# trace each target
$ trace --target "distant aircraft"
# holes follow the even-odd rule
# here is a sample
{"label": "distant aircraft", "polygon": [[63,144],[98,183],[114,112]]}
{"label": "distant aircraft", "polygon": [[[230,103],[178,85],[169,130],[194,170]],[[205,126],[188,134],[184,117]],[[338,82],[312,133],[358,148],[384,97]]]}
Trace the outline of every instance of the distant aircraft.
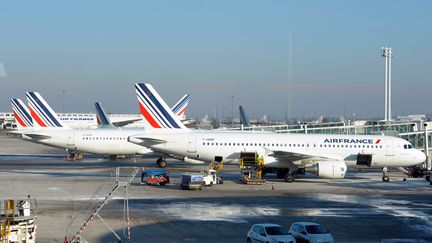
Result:
{"label": "distant aircraft", "polygon": [[[425,161],[425,156],[420,150],[414,149],[408,141],[394,137],[366,135],[292,134],[286,134],[250,131],[214,131],[192,130],[186,128],[169,108],[151,84],[137,83],[135,86],[141,109],[146,119],[145,133],[128,136],[128,140],[133,143],[145,146],[155,151],[168,155],[173,155],[205,161],[213,161],[234,162],[238,161],[241,152],[254,152],[263,157],[265,169],[277,171],[279,177],[284,179],[288,182],[293,182],[295,174],[307,171],[314,171],[320,178],[344,178],[348,167],[362,167],[375,168],[412,166]],[[383,180],[388,182],[388,176],[383,169]]]}
{"label": "distant aircraft", "polygon": [[249,120],[243,107],[243,106],[240,105],[239,108],[240,116],[240,120],[241,124],[245,127],[250,127]]}

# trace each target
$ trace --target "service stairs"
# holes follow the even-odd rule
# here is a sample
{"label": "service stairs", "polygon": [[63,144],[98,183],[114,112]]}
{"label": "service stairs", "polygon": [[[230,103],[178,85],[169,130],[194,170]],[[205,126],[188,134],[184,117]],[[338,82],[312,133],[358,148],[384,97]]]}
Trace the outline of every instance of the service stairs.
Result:
{"label": "service stairs", "polygon": [[218,173],[222,171],[223,166],[223,162],[220,162],[216,163],[215,161],[211,161],[209,164],[209,169],[211,169],[215,170],[216,173]]}
{"label": "service stairs", "polygon": [[241,181],[242,181],[247,184],[252,184],[257,185],[266,183],[265,182],[265,181],[262,177],[262,170],[264,165],[264,161],[262,157],[260,157],[258,153],[254,152],[242,152],[241,151],[240,156]]}
{"label": "service stairs", "polygon": [[[128,212],[124,211],[125,215],[123,217],[129,221],[129,216],[128,197],[127,199],[128,193],[128,188],[130,184],[133,180],[139,171],[139,167],[117,167],[115,171],[115,179],[116,183],[113,189],[110,191],[108,193],[103,200],[99,202],[97,206],[79,229],[72,237],[71,243],[80,242],[88,242],[81,236],[89,224],[97,217],[101,220],[104,224],[115,236],[121,243],[123,238],[119,236],[107,223],[99,214],[103,207],[108,204],[114,195],[116,191],[124,186],[126,193],[126,197],[124,202],[125,206],[124,208]],[[129,169],[128,173],[125,177],[121,174],[121,170],[125,170]],[[130,239],[130,231],[131,230],[127,229],[128,235],[123,236]],[[92,199],[97,201],[96,195],[94,195]],[[130,222],[127,222],[128,228],[130,227]]]}

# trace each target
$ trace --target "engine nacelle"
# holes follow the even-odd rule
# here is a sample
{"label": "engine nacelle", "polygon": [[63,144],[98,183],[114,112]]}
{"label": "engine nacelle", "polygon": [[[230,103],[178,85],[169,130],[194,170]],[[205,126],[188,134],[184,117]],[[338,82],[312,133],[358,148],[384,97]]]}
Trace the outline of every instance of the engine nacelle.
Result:
{"label": "engine nacelle", "polygon": [[321,178],[334,179],[340,179],[345,177],[347,170],[347,166],[345,162],[343,161],[319,161],[311,167],[306,168],[305,171],[307,172],[316,174],[317,176]]}
{"label": "engine nacelle", "polygon": [[199,160],[188,158],[190,157],[180,157],[174,156],[175,159],[183,160],[184,162],[194,164],[204,164],[204,162]]}

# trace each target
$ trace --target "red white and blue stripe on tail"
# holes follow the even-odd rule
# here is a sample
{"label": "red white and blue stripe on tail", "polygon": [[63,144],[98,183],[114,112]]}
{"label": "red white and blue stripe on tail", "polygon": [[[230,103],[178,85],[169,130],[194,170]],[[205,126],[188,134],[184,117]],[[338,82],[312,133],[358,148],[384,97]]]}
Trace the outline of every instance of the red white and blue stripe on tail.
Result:
{"label": "red white and blue stripe on tail", "polygon": [[34,121],[41,127],[66,127],[53,110],[38,92],[26,92],[27,99],[29,105],[30,113]]}
{"label": "red white and blue stripe on tail", "polygon": [[145,120],[149,125],[147,128],[163,129],[186,129],[186,128],[177,116],[173,112],[152,86],[151,84],[137,83],[136,82],[135,87],[136,92],[141,113],[144,116]]}
{"label": "red white and blue stripe on tail", "polygon": [[33,121],[28,109],[21,99],[11,99],[11,103],[13,112],[14,113],[14,117],[19,127],[33,127]]}
{"label": "red white and blue stripe on tail", "polygon": [[98,125],[105,126],[111,126],[112,124],[110,120],[102,107],[102,105],[98,102],[95,103],[96,115]]}
{"label": "red white and blue stripe on tail", "polygon": [[188,94],[184,95],[171,109],[180,119],[182,119],[185,112],[187,108],[188,104],[190,100],[190,95]]}

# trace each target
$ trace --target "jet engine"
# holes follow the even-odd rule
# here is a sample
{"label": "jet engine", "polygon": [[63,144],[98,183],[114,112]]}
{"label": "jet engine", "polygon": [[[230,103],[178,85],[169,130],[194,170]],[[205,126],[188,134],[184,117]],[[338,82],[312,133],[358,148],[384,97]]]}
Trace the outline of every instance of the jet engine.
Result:
{"label": "jet engine", "polygon": [[337,179],[344,178],[346,174],[347,170],[347,166],[345,162],[343,161],[320,161],[310,167],[305,168],[305,171],[311,173],[315,174],[319,177],[322,178],[333,179]]}
{"label": "jet engine", "polygon": [[204,162],[199,160],[194,159],[187,157],[182,157],[174,156],[175,159],[178,159],[183,161],[187,163],[194,164],[204,164]]}

